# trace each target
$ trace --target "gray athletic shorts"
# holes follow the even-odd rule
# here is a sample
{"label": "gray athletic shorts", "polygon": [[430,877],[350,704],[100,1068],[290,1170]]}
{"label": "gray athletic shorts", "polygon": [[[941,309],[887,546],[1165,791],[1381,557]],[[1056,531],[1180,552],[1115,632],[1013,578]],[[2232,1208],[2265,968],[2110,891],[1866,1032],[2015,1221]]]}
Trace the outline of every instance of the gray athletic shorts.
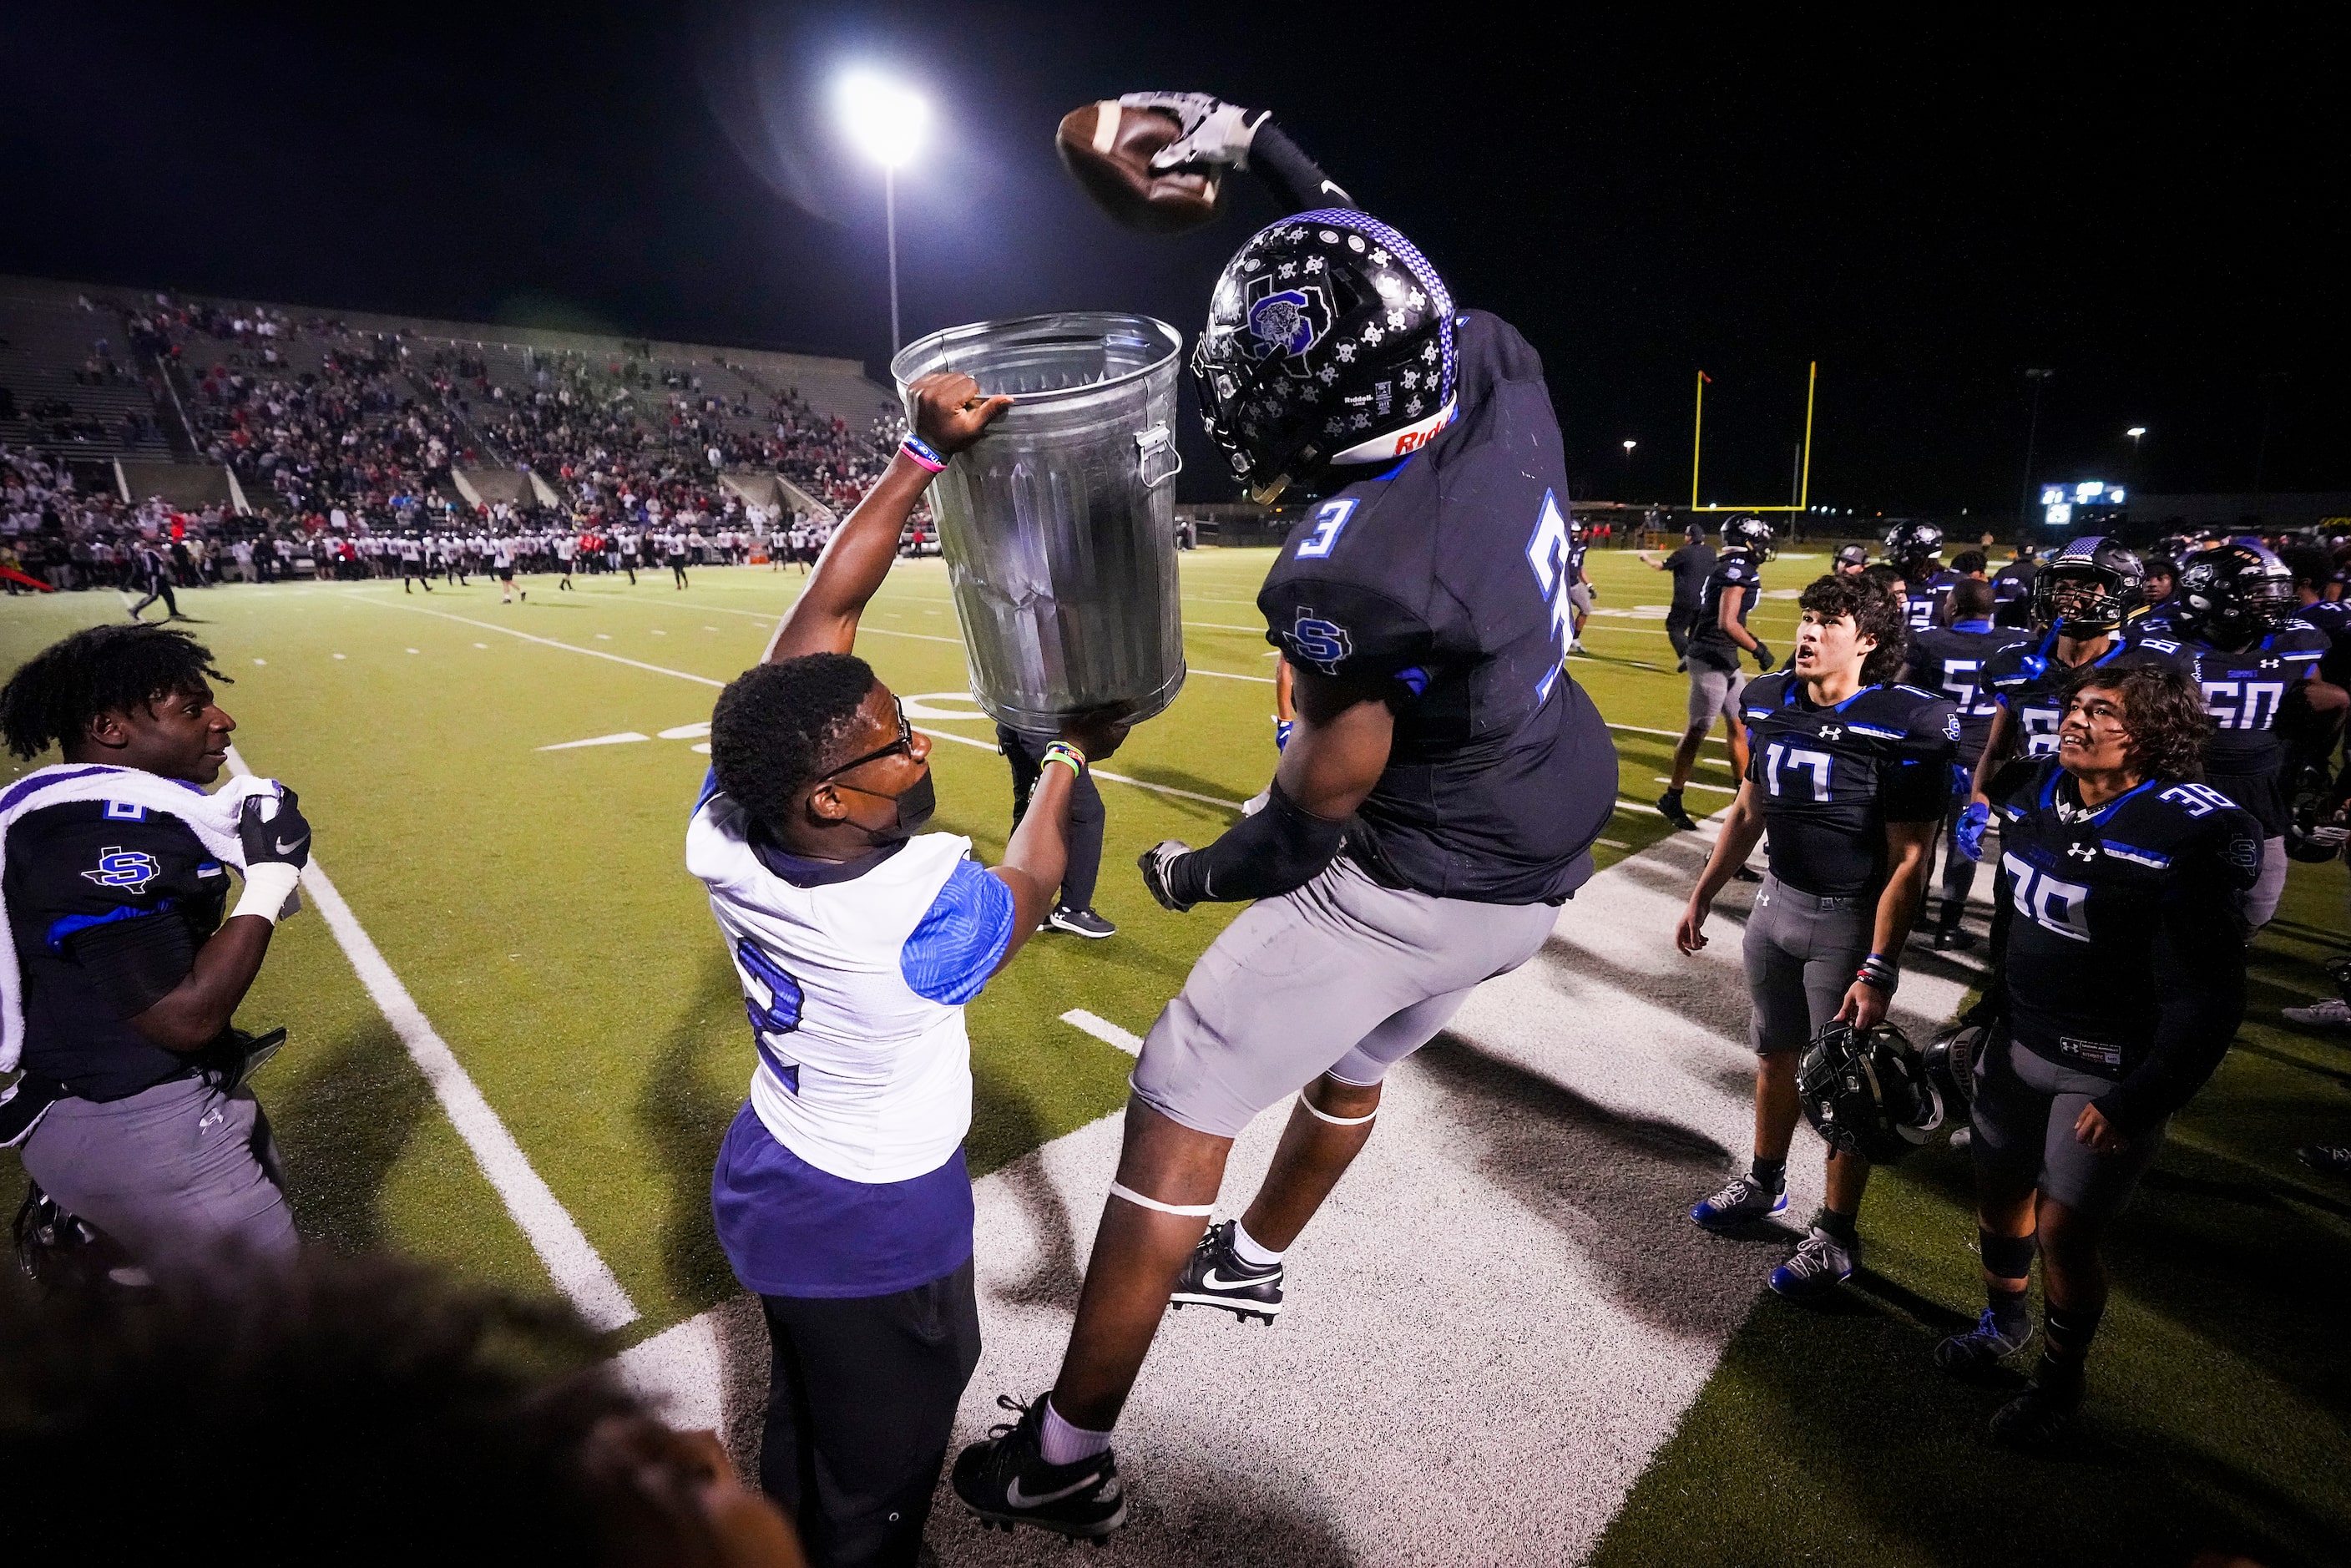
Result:
{"label": "gray athletic shorts", "polygon": [[225,1251],[241,1254],[246,1260],[280,1261],[292,1258],[298,1241],[277,1176],[274,1142],[258,1103],[248,1091],[227,1095],[202,1078],[187,1077],[106,1103],[66,1097],[50,1108],[21,1149],[25,1169],[58,1205],[95,1227],[152,1272],[198,1265]]}
{"label": "gray athletic shorts", "polygon": [[1718,717],[1738,718],[1740,700],[1747,679],[1742,672],[1736,668],[1727,671],[1708,667],[1693,660],[1688,670],[1688,723],[1693,727],[1710,727]]}
{"label": "gray athletic shorts", "polygon": [[1202,955],[1179,994],[1163,1011],[1142,1047],[1132,1086],[1141,1101],[1187,1128],[1222,1137],[1236,1137],[1256,1115],[1327,1072],[1344,1082],[1366,1086],[1439,1032],[1479,983],[1519,967],[1539,950],[1557,918],[1553,904],[1489,904],[1383,887],[1343,857],[1302,888],[1249,906]]}
{"label": "gray athletic shorts", "polygon": [[1973,1108],[1971,1148],[1979,1173],[2012,1189],[2032,1186],[2086,1218],[2100,1221],[2118,1215],[2160,1149],[2168,1119],[2132,1139],[2122,1151],[2106,1155],[2094,1151],[2075,1139],[2074,1126],[2084,1107],[2113,1088],[2113,1081],[2060,1066],[2011,1041],[2004,1066],[1989,1059],[1979,1068]]}
{"label": "gray athletic shorts", "polygon": [[1802,1050],[1817,1031],[1834,1018],[1870,948],[1876,900],[1864,895],[1824,899],[1792,888],[1768,873],[1758,891],[1745,930],[1742,956],[1751,999],[1750,1042],[1759,1055]]}
{"label": "gray athletic shorts", "polygon": [[1586,616],[1592,613],[1593,604],[1590,585],[1580,580],[1569,588],[1569,599],[1571,605],[1580,613]]}

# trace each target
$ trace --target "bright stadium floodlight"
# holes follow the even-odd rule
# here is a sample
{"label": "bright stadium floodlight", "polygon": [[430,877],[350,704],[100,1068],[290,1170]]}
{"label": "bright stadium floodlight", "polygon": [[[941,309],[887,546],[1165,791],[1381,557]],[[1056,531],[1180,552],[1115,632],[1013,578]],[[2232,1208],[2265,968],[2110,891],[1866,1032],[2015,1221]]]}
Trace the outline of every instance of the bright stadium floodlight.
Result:
{"label": "bright stadium floodlight", "polygon": [[912,90],[862,69],[841,78],[838,96],[846,131],[862,152],[882,165],[883,171],[893,356],[902,343],[895,249],[894,179],[896,171],[911,161],[918,150],[929,119],[929,105]]}

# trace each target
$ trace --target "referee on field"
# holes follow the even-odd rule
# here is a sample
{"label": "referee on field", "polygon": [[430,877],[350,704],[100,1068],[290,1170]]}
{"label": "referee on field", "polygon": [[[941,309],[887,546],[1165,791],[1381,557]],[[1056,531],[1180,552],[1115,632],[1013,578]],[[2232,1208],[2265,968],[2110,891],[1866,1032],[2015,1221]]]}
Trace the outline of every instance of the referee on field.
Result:
{"label": "referee on field", "polygon": [[[214,702],[209,652],[183,631],[110,624],[80,632],[35,656],[0,689],[0,731],[15,756],[29,760],[55,744],[65,758],[0,790],[0,885],[14,956],[0,976],[7,1051],[21,1072],[0,1101],[0,1141],[20,1148],[25,1168],[53,1202],[89,1224],[150,1276],[192,1269],[228,1252],[249,1263],[289,1259],[298,1245],[266,1117],[243,1083],[250,1042],[229,1021],[257,974],[308,853],[310,832],[289,791],[244,779],[214,796],[235,723]],[[245,871],[244,894],[229,910],[230,866]]]}

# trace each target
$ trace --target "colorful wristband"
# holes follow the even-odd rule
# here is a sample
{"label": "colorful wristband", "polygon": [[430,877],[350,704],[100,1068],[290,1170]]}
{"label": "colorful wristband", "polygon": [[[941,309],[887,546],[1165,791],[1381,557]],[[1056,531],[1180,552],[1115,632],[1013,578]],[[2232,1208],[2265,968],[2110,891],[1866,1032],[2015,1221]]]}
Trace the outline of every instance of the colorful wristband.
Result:
{"label": "colorful wristband", "polygon": [[1877,953],[1872,953],[1865,960],[1856,973],[1856,980],[1890,994],[1898,983],[1898,973],[1895,965]]}
{"label": "colorful wristband", "polygon": [[900,451],[928,471],[935,474],[944,470],[948,461],[918,437],[910,434],[904,440]]}
{"label": "colorful wristband", "polygon": [[1085,778],[1087,770],[1086,761],[1081,752],[1065,741],[1056,740],[1045,748],[1040,763],[1040,769],[1043,765],[1060,763],[1067,765],[1079,779]]}

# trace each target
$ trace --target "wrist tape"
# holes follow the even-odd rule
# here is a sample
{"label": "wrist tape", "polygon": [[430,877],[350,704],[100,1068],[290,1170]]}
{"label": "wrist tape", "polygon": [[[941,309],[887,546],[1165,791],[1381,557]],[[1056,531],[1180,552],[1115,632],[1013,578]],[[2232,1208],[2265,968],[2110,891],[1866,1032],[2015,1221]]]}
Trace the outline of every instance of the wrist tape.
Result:
{"label": "wrist tape", "polygon": [[299,881],[299,868],[283,862],[262,862],[246,869],[244,893],[230,915],[257,915],[276,924],[281,917]]}

